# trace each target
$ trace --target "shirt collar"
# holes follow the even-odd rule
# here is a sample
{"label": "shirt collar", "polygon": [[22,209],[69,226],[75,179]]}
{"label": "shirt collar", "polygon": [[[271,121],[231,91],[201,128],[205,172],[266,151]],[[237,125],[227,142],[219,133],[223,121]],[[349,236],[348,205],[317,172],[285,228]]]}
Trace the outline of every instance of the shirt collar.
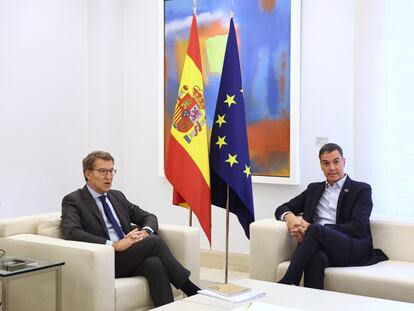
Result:
{"label": "shirt collar", "polygon": [[91,187],[88,184],[86,185],[93,198],[96,199],[102,196],[103,195],[105,195],[106,197],[107,193],[101,194],[97,192]]}
{"label": "shirt collar", "polygon": [[[333,188],[337,188],[342,189],[343,186],[347,177],[347,174],[344,174],[344,177],[336,182],[332,187]],[[327,180],[325,183],[325,189],[327,189],[331,186],[330,185]]]}

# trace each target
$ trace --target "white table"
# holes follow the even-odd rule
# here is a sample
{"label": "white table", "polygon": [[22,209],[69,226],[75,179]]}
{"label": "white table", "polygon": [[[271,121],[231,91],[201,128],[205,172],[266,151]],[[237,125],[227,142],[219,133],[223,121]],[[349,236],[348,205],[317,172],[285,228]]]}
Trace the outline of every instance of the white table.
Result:
{"label": "white table", "polygon": [[[347,311],[352,310],[377,311],[381,310],[406,311],[414,311],[414,304],[382,299],[322,290],[318,290],[306,288],[248,279],[240,279],[232,283],[252,288],[266,293],[265,297],[260,298],[254,301],[262,302],[278,306],[282,311],[285,307],[299,309],[320,311],[324,310]],[[202,311],[206,310],[217,311],[229,310],[247,304],[245,303],[237,304],[231,303],[218,299],[202,295],[195,295],[155,309],[153,309],[158,311],[177,310],[193,310]]]}

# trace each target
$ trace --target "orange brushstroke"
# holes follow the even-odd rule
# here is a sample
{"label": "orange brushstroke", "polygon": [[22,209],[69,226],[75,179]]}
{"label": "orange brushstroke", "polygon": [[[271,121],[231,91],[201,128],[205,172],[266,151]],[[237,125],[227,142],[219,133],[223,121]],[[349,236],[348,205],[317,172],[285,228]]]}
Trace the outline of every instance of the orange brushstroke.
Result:
{"label": "orange brushstroke", "polygon": [[290,125],[288,116],[285,116],[278,120],[269,120],[269,119],[258,122],[254,124],[249,124],[248,128],[247,128],[250,153],[251,159],[261,166],[270,166],[268,162],[272,160],[270,156],[273,153],[289,153],[290,147]]}
{"label": "orange brushstroke", "polygon": [[271,13],[275,8],[277,3],[276,4],[276,0],[261,0],[261,6],[265,12]]}

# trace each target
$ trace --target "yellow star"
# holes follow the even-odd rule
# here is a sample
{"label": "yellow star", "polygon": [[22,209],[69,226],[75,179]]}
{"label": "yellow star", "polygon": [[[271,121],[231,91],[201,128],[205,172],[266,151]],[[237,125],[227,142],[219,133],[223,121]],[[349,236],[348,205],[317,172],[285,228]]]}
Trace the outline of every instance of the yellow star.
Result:
{"label": "yellow star", "polygon": [[245,165],[245,170],[242,172],[245,173],[247,178],[251,175],[251,171],[249,170],[251,170],[250,166]]}
{"label": "yellow star", "polygon": [[217,139],[216,145],[219,145],[219,148],[220,150],[223,145],[227,145],[226,141],[225,143],[226,136],[222,137],[218,136],[218,141]]}
{"label": "yellow star", "polygon": [[232,168],[233,164],[238,163],[237,159],[236,161],[237,154],[236,153],[233,157],[231,154],[228,154],[228,159],[224,161],[229,163]]}
{"label": "yellow star", "polygon": [[218,117],[215,123],[219,124],[219,127],[221,127],[223,123],[227,123],[224,118],[225,118],[225,114],[221,115],[223,116],[218,115]]}
{"label": "yellow star", "polygon": [[227,93],[226,96],[226,101],[225,99],[224,103],[227,103],[229,108],[231,108],[229,107],[233,104],[237,104],[234,99],[235,95],[231,96],[230,97]]}

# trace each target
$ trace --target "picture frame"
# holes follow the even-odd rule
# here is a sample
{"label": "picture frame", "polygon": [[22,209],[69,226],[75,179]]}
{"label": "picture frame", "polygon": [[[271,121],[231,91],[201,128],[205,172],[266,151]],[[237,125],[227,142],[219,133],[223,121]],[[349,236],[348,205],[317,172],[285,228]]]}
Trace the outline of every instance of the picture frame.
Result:
{"label": "picture frame", "polygon": [[[196,10],[200,41],[200,47],[203,60],[204,92],[206,103],[207,121],[207,125],[211,129],[215,107],[220,78],[221,68],[219,59],[224,57],[224,53],[226,38],[224,34],[230,22],[230,11],[234,10],[234,20],[238,38],[245,104],[250,156],[254,183],[284,184],[299,185],[299,177],[300,102],[300,57],[301,27],[301,0],[256,1],[234,0],[232,9],[230,0],[226,5],[223,1],[209,0],[198,0]],[[171,123],[171,113],[175,106],[181,74],[182,64],[184,60],[193,10],[193,0],[173,0],[160,2],[160,8],[163,17],[160,21],[160,51],[159,55],[160,63],[160,83],[159,124],[160,128],[159,151],[160,175],[164,177],[164,164]],[[286,30],[279,33],[289,33],[289,44],[286,43],[286,36],[267,41],[275,42],[263,47],[258,42],[245,43],[254,36],[269,29],[264,22],[260,24],[262,29],[247,29],[247,21],[253,19],[247,15],[252,12],[251,3],[263,6],[259,10],[272,10],[271,4],[284,6],[284,11],[273,15],[285,23]],[[261,79],[262,64],[268,64],[268,68],[279,67],[271,74],[280,75],[272,81]],[[277,102],[268,99],[275,94],[273,87],[280,91],[282,87],[285,92],[283,96],[276,92],[279,96]],[[254,95],[253,89],[262,88],[263,84],[267,84],[267,97],[257,91]],[[272,62],[270,57],[260,59],[260,53],[266,53],[266,49],[275,56]],[[272,11],[268,11],[265,16],[271,25],[281,25],[272,21]],[[260,12],[256,12],[255,19],[266,19],[260,16]],[[262,38],[266,45],[266,35],[257,35]],[[255,59],[255,64],[249,64],[250,59]],[[285,12],[289,5],[289,17]],[[248,65],[255,70],[247,70]],[[248,72],[255,72],[254,77]],[[277,105],[283,107],[278,110]],[[170,9],[174,5],[178,7]],[[281,68],[285,70],[282,74]]]}

